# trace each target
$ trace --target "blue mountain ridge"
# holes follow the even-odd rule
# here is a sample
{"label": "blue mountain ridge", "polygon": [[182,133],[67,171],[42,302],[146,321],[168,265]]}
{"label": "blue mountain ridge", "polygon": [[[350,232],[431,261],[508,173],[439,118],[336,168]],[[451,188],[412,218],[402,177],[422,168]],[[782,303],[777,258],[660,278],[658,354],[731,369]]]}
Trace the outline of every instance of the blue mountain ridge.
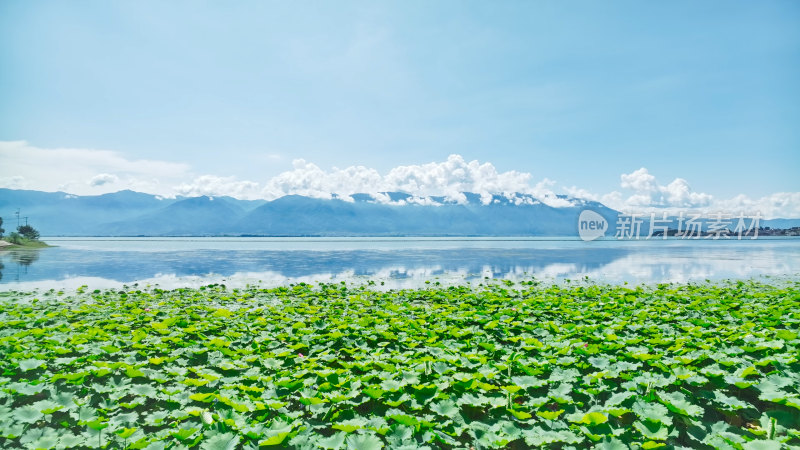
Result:
{"label": "blue mountain ridge", "polygon": [[[486,205],[478,194],[464,193],[467,202],[457,203],[442,197],[431,197],[424,200],[430,204],[415,204],[411,195],[400,192],[384,193],[392,200],[392,204],[381,203],[368,194],[356,194],[348,198],[335,197],[326,199],[289,195],[273,200],[241,200],[229,197],[186,197],[166,198],[127,190],[95,196],[78,196],[60,192],[0,189],[0,214],[10,232],[16,225],[16,210],[45,236],[576,236],[578,216],[585,209],[591,209],[607,219],[609,230],[605,236],[613,236],[619,213],[597,202],[562,196],[571,206],[554,208],[526,194],[517,194],[517,202],[496,194]],[[772,221],[784,227],[800,225],[798,219],[777,219],[762,222],[762,226],[769,226]],[[643,231],[648,227],[645,220]]]}

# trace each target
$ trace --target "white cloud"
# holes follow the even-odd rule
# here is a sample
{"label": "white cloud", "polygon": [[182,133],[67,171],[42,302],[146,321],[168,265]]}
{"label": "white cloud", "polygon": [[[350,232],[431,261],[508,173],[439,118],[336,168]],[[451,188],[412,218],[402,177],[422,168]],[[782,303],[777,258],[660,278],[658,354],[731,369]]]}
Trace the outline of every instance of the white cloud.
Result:
{"label": "white cloud", "polygon": [[601,203],[613,209],[622,210],[626,208],[626,204],[622,193],[618,191],[613,191],[602,195],[591,192],[585,189],[574,186],[565,188],[565,192],[571,197],[594,201]]}
{"label": "white cloud", "polygon": [[13,176],[0,177],[0,188],[17,189],[28,189],[28,183],[26,179],[21,176],[17,175]]}
{"label": "white cloud", "polygon": [[634,192],[626,199],[621,201],[621,195],[608,198],[608,200],[615,200],[615,209],[623,209],[649,207],[674,208],[702,208],[711,205],[713,198],[710,194],[694,192],[687,181],[679,177],[666,185],[659,184],[656,179],[646,168],[643,167],[633,172],[620,175],[620,187]]}
{"label": "white cloud", "polygon": [[530,193],[532,189],[530,185],[531,174],[513,171],[499,173],[491,163],[480,163],[476,161],[467,162],[459,155],[450,155],[446,161],[440,163],[434,162],[421,165],[400,166],[393,169],[388,173],[384,180],[388,191],[401,191],[423,196],[443,195],[452,200],[462,202],[466,200],[460,193],[471,192],[479,194],[485,199],[490,199],[492,194]]}
{"label": "white cloud", "polygon": [[472,192],[480,195],[483,202],[488,205],[494,195],[502,195],[518,203],[529,200],[521,198],[516,194],[531,194],[546,204],[557,207],[570,205],[569,201],[558,197],[552,189],[556,182],[545,179],[531,186],[531,174],[516,171],[500,172],[490,163],[468,162],[459,155],[450,155],[446,161],[395,167],[384,175],[372,168],[357,166],[325,170],[310,162],[300,159],[294,160],[292,169],[279,174],[262,184],[256,182],[239,180],[234,177],[220,177],[212,175],[204,175],[176,185],[173,189],[174,193],[187,196],[208,195],[224,195],[248,199],[262,198],[270,200],[287,195],[300,195],[318,198],[332,198],[336,195],[347,201],[352,201],[351,195],[359,193],[369,194],[377,201],[383,203],[392,202],[386,192],[404,192],[412,196],[398,204],[434,204],[430,197],[441,196],[452,202],[465,203],[467,199],[463,192]]}
{"label": "white cloud", "polygon": [[767,218],[800,218],[800,192],[781,192],[755,199],[742,194],[730,199],[718,201],[714,205],[718,211],[724,211],[733,214],[737,214],[741,213],[750,214],[758,213]]}
{"label": "white cloud", "polygon": [[800,192],[781,192],[755,199],[743,194],[729,199],[718,199],[709,194],[696,192],[692,190],[687,180],[678,177],[666,185],[659,184],[655,177],[645,167],[620,176],[620,186],[630,192],[627,196],[619,191],[613,191],[607,194],[599,195],[574,186],[565,190],[571,196],[600,202],[609,207],[619,211],[640,213],[663,212],[674,215],[684,212],[696,212],[707,214],[723,213],[734,215],[744,214],[749,215],[760,213],[763,218],[800,218]]}
{"label": "white cloud", "polygon": [[713,198],[709,194],[693,192],[687,181],[681,178],[677,178],[669,184],[662,191],[666,198],[666,204],[673,206],[680,206],[689,207],[706,206],[710,204]]}
{"label": "white cloud", "polygon": [[516,171],[500,172],[490,163],[468,162],[459,155],[450,155],[446,161],[417,165],[397,166],[382,176],[377,170],[361,166],[351,166],[344,169],[335,168],[329,171],[324,170],[314,164],[301,159],[294,161],[292,170],[280,174],[267,182],[262,192],[265,198],[276,198],[284,195],[295,194],[321,198],[331,198],[334,193],[344,197],[357,193],[368,193],[381,202],[390,202],[384,192],[403,192],[413,195],[406,202],[425,204],[431,196],[442,196],[451,201],[463,203],[467,200],[463,193],[468,192],[479,194],[484,203],[489,203],[494,195],[504,195],[511,199],[518,193],[530,194],[553,206],[566,206],[568,202],[557,197],[551,189],[553,182],[546,179],[531,187],[531,174]]}
{"label": "white cloud", "polygon": [[87,183],[91,186],[101,186],[107,184],[111,184],[116,183],[120,179],[115,175],[106,173],[102,173],[94,176]]}
{"label": "white cloud", "polygon": [[355,193],[373,193],[387,190],[379,188],[383,185],[382,177],[376,170],[367,168],[363,166],[352,166],[345,169],[334,168],[328,173],[316,165],[301,159],[293,160],[293,169],[282,173],[274,177],[267,182],[262,191],[263,198],[272,199],[291,194],[301,195],[319,198],[332,198],[333,194],[348,196]]}
{"label": "white cloud", "polygon": [[[211,174],[195,175],[188,164],[156,160],[134,160],[114,151],[64,148],[48,149],[35,147],[23,141],[7,142],[0,141],[0,187],[16,189],[57,190],[80,195],[98,194],[126,189],[169,197],[177,195],[190,196],[228,196],[244,199],[272,199],[291,194],[323,198],[338,197],[351,202],[354,193],[368,193],[379,203],[391,203],[385,192],[405,192],[412,195],[401,204],[432,204],[431,196],[442,196],[454,202],[466,202],[465,192],[477,193],[484,204],[490,203],[495,195],[505,196],[511,202],[519,204],[532,202],[530,198],[520,194],[527,194],[552,207],[571,206],[570,200],[556,196],[556,181],[545,178],[533,184],[531,173],[515,171],[500,172],[490,162],[466,161],[459,155],[450,155],[446,161],[396,167],[383,174],[372,168],[357,166],[327,170],[302,159],[295,160],[291,169],[263,182],[253,181]],[[718,199],[709,194],[694,191],[687,180],[678,177],[666,184],[661,184],[645,167],[620,176],[621,191],[594,193],[576,186],[559,189],[571,196],[600,202],[616,210],[637,212],[722,211],[734,214],[760,212],[764,218],[783,217],[800,218],[800,192],[781,192],[758,198],[740,195],[730,199]]]}
{"label": "white cloud", "polygon": [[621,188],[630,189],[639,192],[654,192],[658,191],[658,186],[653,175],[650,174],[646,168],[641,168],[629,174],[621,174]]}
{"label": "white cloud", "polygon": [[190,197],[199,196],[229,196],[241,199],[256,199],[261,198],[259,184],[251,181],[242,181],[238,180],[234,177],[221,177],[210,175],[204,175],[194,179],[190,182],[180,184],[174,188],[177,194]]}
{"label": "white cloud", "polygon": [[185,178],[189,172],[190,166],[186,164],[156,160],[130,159],[117,152],[105,150],[62,148],[49,149],[36,147],[24,141],[0,141],[0,186],[48,191],[66,191],[73,194],[86,195],[100,194],[125,189],[164,194],[172,194],[167,187]]}

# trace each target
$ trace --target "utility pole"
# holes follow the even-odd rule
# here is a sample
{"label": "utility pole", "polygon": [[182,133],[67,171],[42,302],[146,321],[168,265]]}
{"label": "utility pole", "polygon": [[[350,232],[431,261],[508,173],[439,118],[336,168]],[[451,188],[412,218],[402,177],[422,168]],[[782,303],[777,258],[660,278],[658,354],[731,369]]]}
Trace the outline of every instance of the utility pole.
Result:
{"label": "utility pole", "polygon": [[25,221],[25,226],[29,225],[28,224],[28,216],[26,216],[24,217]]}
{"label": "utility pole", "polygon": [[17,222],[17,228],[19,228],[20,209],[18,208],[15,214],[16,214]]}

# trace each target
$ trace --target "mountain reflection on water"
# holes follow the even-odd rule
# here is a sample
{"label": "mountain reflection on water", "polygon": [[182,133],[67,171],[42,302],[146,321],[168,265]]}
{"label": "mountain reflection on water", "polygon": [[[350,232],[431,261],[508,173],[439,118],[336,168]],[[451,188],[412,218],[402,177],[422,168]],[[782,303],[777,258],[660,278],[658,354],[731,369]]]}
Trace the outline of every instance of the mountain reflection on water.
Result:
{"label": "mountain reflection on water", "polygon": [[589,278],[596,281],[642,283],[700,281],[707,279],[773,276],[795,276],[800,265],[800,239],[725,242],[699,241],[592,242],[545,240],[424,240],[400,239],[371,241],[367,239],[248,240],[244,239],[87,239],[73,240],[62,238],[47,241],[58,246],[39,250],[13,250],[0,253],[0,289],[69,288],[87,284],[92,287],[111,287],[134,283],[156,285],[165,288],[200,285],[221,282],[234,287],[255,284],[267,286],[299,282],[383,282],[387,288],[418,287],[429,281],[447,284],[481,282],[487,278],[556,280]]}

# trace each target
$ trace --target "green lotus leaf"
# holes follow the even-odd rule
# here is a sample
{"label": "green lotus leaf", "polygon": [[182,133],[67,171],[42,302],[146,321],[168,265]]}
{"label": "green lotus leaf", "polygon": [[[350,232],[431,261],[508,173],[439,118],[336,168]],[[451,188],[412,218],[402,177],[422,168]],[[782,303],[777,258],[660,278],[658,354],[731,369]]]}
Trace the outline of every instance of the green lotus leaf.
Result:
{"label": "green lotus leaf", "polygon": [[124,413],[118,414],[112,417],[109,422],[113,424],[134,424],[138,423],[139,419],[139,414],[135,412],[130,412],[128,413]]}
{"label": "green lotus leaf", "polygon": [[752,407],[752,405],[737,398],[726,395],[720,391],[714,391],[714,396],[715,400],[723,406],[723,408],[730,410],[738,410],[746,408]]}
{"label": "green lotus leaf", "polygon": [[344,446],[346,434],[345,432],[339,432],[327,437],[317,439],[315,443],[319,447],[326,449],[336,450],[341,448]]}
{"label": "green lotus leaf", "polygon": [[168,416],[170,412],[161,410],[162,411],[156,411],[147,415],[144,420],[144,423],[151,426],[161,425]]}
{"label": "green lotus leaf", "polygon": [[377,399],[382,397],[385,391],[381,389],[374,387],[368,387],[363,390],[364,393],[370,397]]}
{"label": "green lotus leaf", "polygon": [[773,440],[754,440],[742,444],[742,450],[779,450],[785,448],[783,443],[781,441]]}
{"label": "green lotus leaf", "polygon": [[32,406],[40,411],[44,414],[51,414],[63,408],[62,406],[55,402],[51,400],[45,399],[47,400],[41,400],[32,404]]}
{"label": "green lotus leaf", "polygon": [[703,413],[703,409],[690,403],[684,394],[677,392],[667,393],[659,392],[658,395],[659,399],[672,411],[682,415],[695,417],[699,416]]}
{"label": "green lotus leaf", "polygon": [[598,357],[590,357],[586,359],[591,365],[600,370],[605,370],[609,368],[611,363],[609,358],[602,356]]}
{"label": "green lotus leaf", "polygon": [[185,441],[195,434],[198,430],[197,428],[181,428],[170,433],[170,434],[176,438],[181,441]]}
{"label": "green lotus leaf", "polygon": [[132,367],[127,367],[125,373],[127,377],[132,378],[145,377],[146,375],[140,370],[136,368]]}
{"label": "green lotus leaf", "polygon": [[58,445],[60,436],[53,428],[33,428],[25,432],[20,438],[19,442],[27,448],[34,449],[49,449],[54,448]]}
{"label": "green lotus leaf", "polygon": [[793,331],[782,329],[779,330],[776,330],[776,337],[783,340],[787,341],[791,341],[798,338],[798,333]]}
{"label": "green lotus leaf", "polygon": [[19,368],[23,371],[27,371],[31,370],[36,369],[46,364],[45,360],[32,358],[30,359],[22,360],[18,362]]}
{"label": "green lotus leaf", "polygon": [[212,393],[195,393],[195,394],[188,395],[190,399],[195,401],[204,402],[210,402],[216,399],[216,394]]}
{"label": "green lotus leaf", "polygon": [[594,444],[593,448],[600,450],[628,450],[629,446],[622,441],[616,438],[611,438]]}
{"label": "green lotus leaf", "polygon": [[453,418],[459,413],[459,409],[456,405],[452,400],[443,400],[430,406],[431,411],[443,416]]}
{"label": "green lotus leaf", "polygon": [[277,445],[283,443],[285,439],[289,436],[293,429],[291,424],[280,420],[276,420],[265,430],[264,435],[265,439],[259,440],[259,445]]}
{"label": "green lotus leaf", "polygon": [[385,417],[393,420],[400,424],[408,426],[415,426],[420,423],[419,419],[409,415],[397,412],[393,413],[390,410]]}
{"label": "green lotus leaf", "polygon": [[615,393],[609,397],[605,404],[606,409],[607,408],[619,405],[627,400],[635,394],[629,391],[621,392]]}
{"label": "green lotus leaf", "polygon": [[203,440],[200,445],[200,450],[232,450],[236,449],[241,438],[235,433],[220,433]]}
{"label": "green lotus leaf", "polygon": [[676,367],[676,368],[672,370],[673,375],[677,378],[681,380],[685,380],[693,376],[697,373],[693,371],[681,366],[682,367]]}
{"label": "green lotus leaf", "polygon": [[103,430],[109,426],[108,422],[104,419],[96,419],[86,423],[87,426],[91,429],[97,431]]}
{"label": "green lotus leaf", "polygon": [[12,417],[19,422],[29,424],[33,423],[43,418],[44,414],[35,406],[28,405],[13,409]]}
{"label": "green lotus leaf", "polygon": [[74,409],[78,406],[75,402],[75,398],[74,394],[67,392],[58,392],[51,394],[51,398],[55,404],[63,409],[70,410]]}
{"label": "green lotus leaf", "polygon": [[156,389],[152,386],[145,384],[133,385],[130,390],[134,393],[146,397],[156,397],[157,393]]}
{"label": "green lotus leaf", "polygon": [[335,423],[331,426],[334,429],[343,431],[347,433],[350,433],[356,430],[366,428],[367,424],[367,420],[358,416],[357,418],[350,419]]}
{"label": "green lotus leaf", "polygon": [[513,415],[516,419],[520,420],[524,420],[528,419],[532,417],[532,414],[524,411],[517,410],[511,409],[507,409],[508,412]]}
{"label": "green lotus leaf", "polygon": [[383,446],[382,441],[377,437],[370,435],[350,435],[346,437],[346,442],[348,449],[357,450],[380,450]]}
{"label": "green lotus leaf", "polygon": [[133,428],[124,428],[120,430],[115,431],[115,432],[120,438],[125,439],[129,438],[130,437],[139,429],[135,427]]}
{"label": "green lotus leaf", "polygon": [[632,405],[632,410],[640,419],[654,423],[660,423],[669,426],[673,423],[668,409],[663,405],[659,403],[654,403],[638,400]]}
{"label": "green lotus leaf", "polygon": [[569,444],[581,442],[583,439],[572,431],[564,430],[548,430],[538,427],[533,427],[532,429],[524,430],[522,434],[526,443],[533,447],[539,447],[551,444]]}
{"label": "green lotus leaf", "polygon": [[36,385],[23,382],[14,382],[7,385],[2,388],[24,395],[29,396],[37,394],[43,391],[47,386],[44,384],[40,384]]}
{"label": "green lotus leaf", "polygon": [[86,439],[84,436],[76,435],[66,430],[63,434],[59,434],[58,443],[59,448],[70,448],[82,446],[86,443]]}
{"label": "green lotus leaf", "polygon": [[399,390],[403,385],[399,382],[395,380],[391,379],[388,379],[381,382],[380,387],[383,391],[387,391],[392,392]]}
{"label": "green lotus leaf", "polygon": [[634,428],[640,432],[646,439],[653,440],[666,440],[669,436],[669,428],[662,423],[658,423],[650,421],[642,422],[641,420],[633,423]]}
{"label": "green lotus leaf", "polygon": [[27,428],[27,424],[22,422],[17,421],[10,419],[0,421],[0,436],[5,437],[9,439],[14,439],[20,437],[24,433]]}
{"label": "green lotus leaf", "polygon": [[97,410],[93,408],[84,406],[80,406],[76,414],[78,422],[86,422],[94,420],[97,418]]}
{"label": "green lotus leaf", "polygon": [[548,392],[549,397],[557,401],[557,402],[567,404],[572,402],[572,398],[571,395],[573,390],[573,386],[568,383],[562,383],[558,386],[550,389],[549,394]]}
{"label": "green lotus leaf", "polygon": [[608,417],[604,414],[600,412],[590,412],[583,415],[580,419],[574,422],[590,425],[593,426],[602,424],[608,422]]}
{"label": "green lotus leaf", "polygon": [[548,420],[556,420],[564,411],[562,408],[561,410],[549,411],[537,411],[536,414],[538,416]]}

